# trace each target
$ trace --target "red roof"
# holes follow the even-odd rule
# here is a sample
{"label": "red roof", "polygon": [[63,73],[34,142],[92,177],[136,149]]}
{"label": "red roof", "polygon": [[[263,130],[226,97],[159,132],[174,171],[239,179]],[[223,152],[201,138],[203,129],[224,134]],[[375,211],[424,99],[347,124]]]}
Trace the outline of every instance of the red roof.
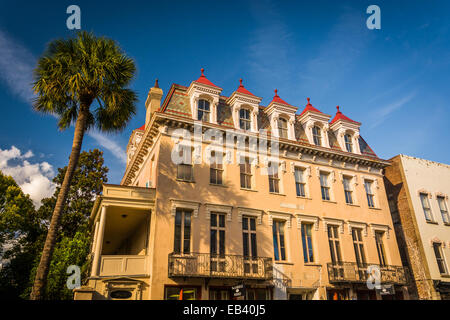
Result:
{"label": "red roof", "polygon": [[307,98],[308,103],[307,104],[305,108],[301,113],[300,116],[307,112],[308,111],[310,111],[318,113],[323,113],[311,105],[310,100],[310,98]]}
{"label": "red roof", "polygon": [[145,123],[144,125],[137,129],[135,130],[140,130],[145,131]]}
{"label": "red roof", "polygon": [[271,103],[274,102],[282,104],[289,105],[289,104],[280,98],[277,93],[279,91],[276,89],[273,91],[275,92],[275,96],[274,96],[272,101],[271,102]]}
{"label": "red roof", "polygon": [[195,81],[197,82],[211,86],[219,88],[219,87],[215,85],[209,80],[205,77],[204,72],[204,68],[202,68],[201,71],[201,76]]}
{"label": "red roof", "polygon": [[337,108],[337,112],[334,118],[332,119],[331,124],[339,120],[350,121],[348,122],[359,123],[349,118],[340,112],[339,107],[338,105]]}
{"label": "red roof", "polygon": [[240,84],[237,90],[236,91],[241,93],[249,95],[254,96],[251,92],[246,89],[245,88],[242,83],[242,79],[240,79]]}

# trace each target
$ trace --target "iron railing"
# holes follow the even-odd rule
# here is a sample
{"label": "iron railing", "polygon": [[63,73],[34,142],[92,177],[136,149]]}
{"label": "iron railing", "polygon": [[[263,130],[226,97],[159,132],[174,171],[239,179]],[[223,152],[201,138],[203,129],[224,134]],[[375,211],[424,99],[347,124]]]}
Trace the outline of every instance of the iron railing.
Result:
{"label": "iron railing", "polygon": [[192,253],[186,254],[170,253],[168,257],[168,269],[169,277],[192,277],[215,278],[233,278],[246,279],[269,280],[273,279],[273,269],[272,258],[264,257],[247,257],[240,255],[217,255],[206,253]]}
{"label": "iron railing", "polygon": [[[336,263],[328,263],[327,266],[329,281],[330,283],[343,282],[366,282],[370,275],[369,276],[368,270],[369,266],[376,266],[380,272],[380,283],[383,284],[387,283],[403,285],[407,283],[407,270],[402,266],[397,266],[387,265],[383,266],[375,264],[359,264],[355,262],[340,262]],[[373,276],[377,277],[376,271],[374,271]]]}

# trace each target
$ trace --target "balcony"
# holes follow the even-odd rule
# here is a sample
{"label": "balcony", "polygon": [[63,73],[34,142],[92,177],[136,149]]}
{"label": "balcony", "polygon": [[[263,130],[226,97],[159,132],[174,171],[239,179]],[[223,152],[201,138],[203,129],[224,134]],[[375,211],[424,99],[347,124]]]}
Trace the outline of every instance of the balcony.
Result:
{"label": "balcony", "polygon": [[338,263],[328,263],[327,266],[329,281],[331,283],[340,283],[344,282],[365,283],[370,275],[367,272],[369,266],[374,265],[379,267],[381,279],[380,278],[381,284],[395,284],[404,285],[407,281],[406,269],[401,266],[392,266],[390,265],[382,266],[374,264],[358,264],[355,262],[342,262]]}
{"label": "balcony", "polygon": [[146,275],[148,272],[147,267],[147,263],[148,259],[146,255],[102,255],[101,258],[100,272],[99,276],[127,276]]}
{"label": "balcony", "polygon": [[267,280],[271,280],[273,276],[272,271],[272,258],[262,257],[246,257],[239,255],[214,255],[207,253],[195,253],[185,254],[171,253],[168,258],[169,266],[169,277],[188,277],[211,278],[227,278],[244,279]]}

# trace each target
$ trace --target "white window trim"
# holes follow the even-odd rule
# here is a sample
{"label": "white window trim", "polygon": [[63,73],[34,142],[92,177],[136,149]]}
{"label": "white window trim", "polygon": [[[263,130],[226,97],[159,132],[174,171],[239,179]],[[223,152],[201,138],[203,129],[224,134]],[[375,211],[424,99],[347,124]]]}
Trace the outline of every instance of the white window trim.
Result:
{"label": "white window trim", "polygon": [[316,167],[316,173],[319,180],[319,186],[320,184],[320,173],[323,172],[328,174],[328,180],[327,178],[330,196],[330,200],[323,200],[322,198],[322,201],[330,201],[334,202],[336,201],[335,198],[334,185],[336,181],[336,175],[334,170],[322,167]]}
{"label": "white window trim", "polygon": [[344,220],[331,218],[325,218],[325,217],[321,219],[323,219],[324,229],[327,234],[328,232],[328,225],[338,226],[339,228],[340,233],[343,234],[344,232]]}
{"label": "white window trim", "polygon": [[291,219],[293,215],[290,213],[281,212],[275,211],[268,211],[269,215],[268,218],[269,218],[268,222],[269,226],[272,226],[273,224],[273,220],[275,217],[275,220],[283,220],[285,221],[288,228],[291,228]]}
{"label": "white window trim", "polygon": [[216,204],[207,204],[205,205],[206,209],[206,219],[209,220],[210,220],[211,214],[211,212],[224,213],[227,215],[227,221],[232,221],[232,206]]}
{"label": "white window trim", "polygon": [[381,231],[385,233],[386,237],[386,239],[389,239],[390,237],[390,228],[388,225],[384,225],[380,224],[369,223],[370,229],[371,227],[373,237],[375,238],[376,234],[377,231]]}
{"label": "white window trim", "polygon": [[351,236],[352,232],[352,229],[363,229],[363,233],[366,238],[368,235],[368,227],[367,223],[354,221],[347,220],[346,222],[348,226],[348,231]]}
{"label": "white window trim", "polygon": [[319,230],[319,222],[320,218],[316,216],[300,214],[296,214],[297,222],[297,228],[300,229],[303,222],[308,223],[315,225],[314,226],[314,230],[317,231]]}
{"label": "white window trim", "polygon": [[244,215],[247,216],[256,217],[257,219],[258,224],[261,225],[262,223],[262,218],[263,212],[262,210],[254,209],[250,208],[238,207],[238,222],[242,223],[242,218]]}
{"label": "white window trim", "polygon": [[[348,177],[351,179],[350,184],[351,189],[352,193],[352,205],[359,205],[356,189],[356,188],[358,185],[358,176],[355,174],[339,171],[339,179],[343,187],[344,177]],[[344,188],[344,192],[345,194],[345,190]]]}
{"label": "white window trim", "polygon": [[172,199],[170,199],[171,203],[171,214],[172,216],[176,216],[176,210],[179,208],[192,210],[193,211],[193,215],[196,219],[198,217],[200,202],[182,200]]}

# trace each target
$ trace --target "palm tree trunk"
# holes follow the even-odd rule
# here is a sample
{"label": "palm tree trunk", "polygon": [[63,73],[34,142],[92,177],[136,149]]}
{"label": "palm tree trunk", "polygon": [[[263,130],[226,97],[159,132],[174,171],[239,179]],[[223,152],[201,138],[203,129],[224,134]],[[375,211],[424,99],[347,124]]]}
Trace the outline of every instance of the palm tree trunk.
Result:
{"label": "palm tree trunk", "polygon": [[87,122],[87,116],[89,108],[89,105],[83,104],[80,108],[75,127],[72,149],[67,169],[56,203],[52,216],[44,247],[36,274],[30,298],[32,300],[42,300],[44,297],[44,290],[46,286],[51,259],[56,242],[56,238],[58,231],[61,216],[66,200],[74,172],[77,166]]}

